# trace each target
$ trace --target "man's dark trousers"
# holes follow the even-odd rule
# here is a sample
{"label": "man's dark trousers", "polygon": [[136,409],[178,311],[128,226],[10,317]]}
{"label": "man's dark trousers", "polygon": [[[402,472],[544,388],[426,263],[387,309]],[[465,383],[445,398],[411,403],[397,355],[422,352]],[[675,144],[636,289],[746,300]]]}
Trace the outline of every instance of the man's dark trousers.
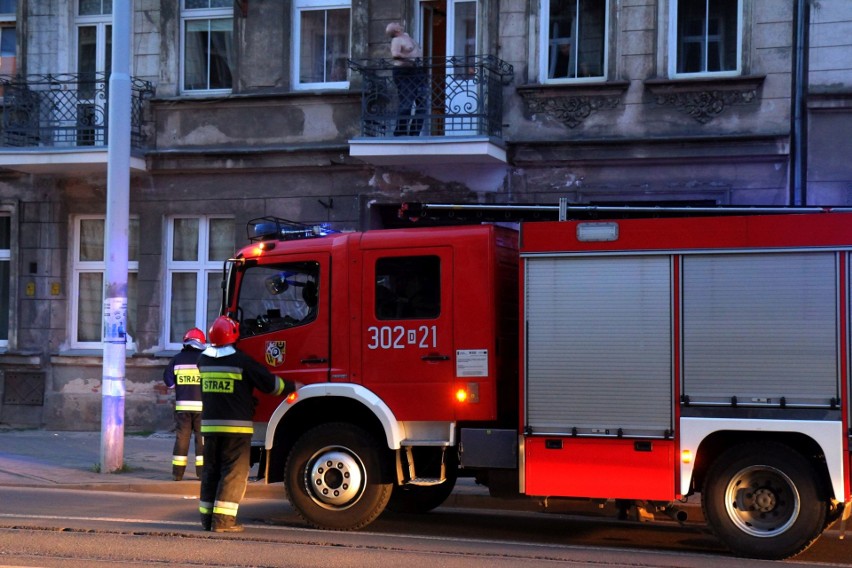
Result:
{"label": "man's dark trousers", "polygon": [[204,442],[204,466],[201,481],[200,506],[203,528],[224,529],[234,526],[240,501],[245,493],[250,464],[251,435],[235,434],[206,434]]}

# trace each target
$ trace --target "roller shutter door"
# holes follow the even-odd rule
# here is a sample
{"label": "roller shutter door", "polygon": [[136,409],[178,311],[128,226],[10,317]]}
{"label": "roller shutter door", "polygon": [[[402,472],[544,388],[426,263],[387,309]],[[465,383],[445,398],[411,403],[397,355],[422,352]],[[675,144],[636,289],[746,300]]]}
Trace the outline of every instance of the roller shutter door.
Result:
{"label": "roller shutter door", "polygon": [[693,404],[729,403],[735,396],[739,404],[779,404],[782,396],[787,404],[826,406],[838,395],[837,274],[835,254],[827,253],[768,253],[689,256],[683,262],[684,392]]}
{"label": "roller shutter door", "polygon": [[672,396],[671,317],[671,270],[669,256],[632,256],[628,257],[594,257],[528,258],[525,265],[526,385],[527,423],[535,433],[570,433],[575,427],[579,434],[616,434],[619,428],[626,435],[661,436],[671,428]]}

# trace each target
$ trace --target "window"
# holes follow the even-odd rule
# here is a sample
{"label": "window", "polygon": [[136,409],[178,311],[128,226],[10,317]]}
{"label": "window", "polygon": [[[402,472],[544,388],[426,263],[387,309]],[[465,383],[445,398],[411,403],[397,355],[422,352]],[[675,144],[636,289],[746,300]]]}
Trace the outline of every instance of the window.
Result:
{"label": "window", "polygon": [[16,43],[17,39],[16,24],[16,0],[0,0],[0,74],[5,75],[13,75],[17,72],[16,59]]}
{"label": "window", "polygon": [[182,92],[228,92],[232,89],[233,51],[233,0],[183,0],[182,18]]}
{"label": "window", "polygon": [[11,241],[11,219],[9,215],[0,213],[0,347],[8,347],[9,331],[10,296]]}
{"label": "window", "polygon": [[[73,277],[70,298],[70,344],[72,348],[100,348],[102,339],[103,308],[105,261],[105,218],[101,216],[84,216],[75,219],[73,225]],[[138,263],[139,226],[137,218],[131,218],[129,224],[127,331],[127,346],[132,349],[135,333]]]}
{"label": "window", "polygon": [[742,0],[672,0],[671,5],[671,32],[674,36],[673,51],[670,55],[670,70],[673,75],[721,73],[734,74],[739,72],[739,64],[741,57],[741,24]]}
{"label": "window", "polygon": [[112,47],[112,0],[79,0],[76,22],[76,69],[80,80],[77,95],[75,124],[76,144],[82,146],[102,145],[106,143],[105,130],[106,107],[103,96],[106,92],[108,79],[111,69]]}
{"label": "window", "polygon": [[588,78],[600,79],[605,76],[606,66],[608,2],[601,0],[543,0],[541,39],[542,75],[546,78],[546,82],[558,82]]}
{"label": "window", "polygon": [[249,268],[243,276],[240,288],[239,309],[243,317],[241,331],[242,335],[255,335],[311,323],[317,318],[319,291],[319,264],[315,262],[296,262],[273,266],[261,266]]}
{"label": "window", "polygon": [[166,316],[166,349],[179,349],[185,332],[194,327],[206,330],[219,314],[222,290],[220,286],[224,261],[232,255],[234,247],[234,223],[231,218],[209,217],[179,217],[170,219],[168,224],[166,302],[168,309]]}
{"label": "window", "polygon": [[347,62],[350,51],[350,2],[346,0],[295,0],[294,62],[296,61],[294,82],[295,88],[348,88]]}
{"label": "window", "polygon": [[376,318],[380,320],[399,319],[428,319],[437,318],[440,314],[440,259],[436,256],[416,256],[412,257],[393,257],[379,259],[376,263],[376,289],[375,294]]}

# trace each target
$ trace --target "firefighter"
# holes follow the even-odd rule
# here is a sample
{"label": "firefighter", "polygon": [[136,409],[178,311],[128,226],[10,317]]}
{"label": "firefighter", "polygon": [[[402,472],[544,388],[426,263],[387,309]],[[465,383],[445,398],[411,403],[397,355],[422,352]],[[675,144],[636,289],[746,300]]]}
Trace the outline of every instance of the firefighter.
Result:
{"label": "firefighter", "polygon": [[239,335],[239,324],[224,315],[215,320],[208,333],[210,345],[199,358],[198,365],[202,383],[203,412],[201,430],[205,438],[204,452],[205,464],[201,484],[199,509],[203,529],[218,532],[241,532],[244,528],[236,522],[238,506],[245,492],[250,465],[250,449],[253,430],[254,388],[267,393],[286,396],[297,388],[295,383],[287,382],[272,374],[264,367],[236,348],[235,344]]}
{"label": "firefighter", "polygon": [[201,478],[204,463],[203,454],[203,438],[201,432],[201,412],[202,408],[200,379],[197,366],[198,357],[205,348],[206,339],[203,331],[193,327],[184,334],[182,351],[172,358],[164,371],[163,380],[168,389],[175,389],[175,430],[176,436],[172,459],[172,472],[173,480],[182,481],[188,462],[188,457],[191,438],[194,437],[195,457],[195,472],[197,477]]}

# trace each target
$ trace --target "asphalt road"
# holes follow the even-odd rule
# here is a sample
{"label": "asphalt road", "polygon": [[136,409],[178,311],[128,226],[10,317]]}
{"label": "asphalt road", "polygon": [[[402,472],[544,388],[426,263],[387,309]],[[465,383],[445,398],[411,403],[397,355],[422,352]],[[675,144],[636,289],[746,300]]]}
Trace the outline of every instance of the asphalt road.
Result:
{"label": "asphalt road", "polygon": [[166,564],[173,566],[256,566],[357,567],[419,566],[438,567],[571,566],[701,568],[724,566],[852,566],[852,546],[832,529],[810,550],[792,561],[773,563],[732,558],[699,524],[681,527],[674,523],[637,523],[542,513],[442,507],[430,514],[415,516],[385,514],[365,531],[344,533],[307,529],[285,500],[246,498],[240,510],[240,520],[248,526],[245,534],[217,535],[200,531],[197,510],[197,484],[185,483],[186,492],[172,494],[104,492],[46,488],[0,487],[0,566],[29,566],[73,568],[108,566],[133,567]]}

